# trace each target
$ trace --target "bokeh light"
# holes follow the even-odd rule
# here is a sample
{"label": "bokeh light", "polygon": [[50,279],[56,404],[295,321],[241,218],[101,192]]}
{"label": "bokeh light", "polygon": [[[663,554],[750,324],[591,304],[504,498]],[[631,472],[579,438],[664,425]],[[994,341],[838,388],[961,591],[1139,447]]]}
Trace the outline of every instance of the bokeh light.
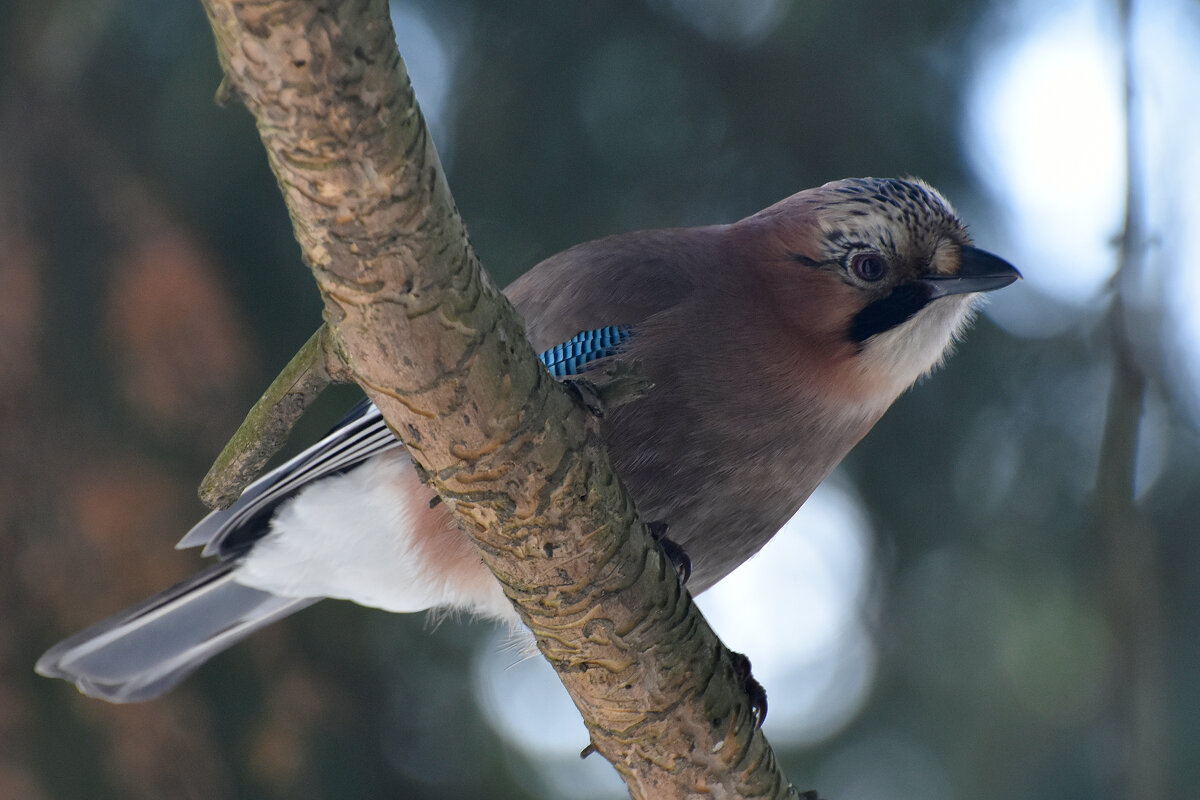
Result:
{"label": "bokeh light", "polygon": [[[728,647],[751,657],[754,674],[768,691],[770,712],[764,729],[776,743],[810,743],[833,735],[859,711],[873,683],[877,658],[867,619],[867,596],[872,574],[872,539],[863,513],[853,492],[835,480],[820,487],[788,524],[753,558],[696,600],[702,612]],[[624,791],[604,772],[593,772],[579,766],[578,754],[589,738],[578,712],[547,662],[538,656],[524,657],[509,635],[499,631],[480,644],[473,673],[475,695],[491,725],[536,766],[546,786],[561,788],[563,780],[573,787],[572,796],[602,796],[611,791]]]}
{"label": "bokeh light", "polygon": [[788,0],[653,0],[650,5],[674,16],[677,20],[716,42],[738,46],[749,46],[760,42],[773,31],[783,18],[788,5]]}
{"label": "bokeh light", "polygon": [[[1126,127],[1120,43],[1113,5],[1099,0],[1062,0],[1054,4],[1026,2],[999,8],[980,24],[980,40],[990,42],[972,83],[963,138],[977,174],[994,194],[1003,219],[994,234],[1012,244],[1011,260],[1019,264],[1032,291],[1012,292],[995,298],[989,313],[1005,328],[1020,335],[1045,336],[1088,327],[1101,305],[1102,292],[1118,263],[1117,243],[1124,226],[1126,187]],[[1152,337],[1160,326],[1173,338],[1180,368],[1164,375],[1186,399],[1196,397],[1200,379],[1200,271],[1200,151],[1200,104],[1195,103],[1195,87],[1200,77],[1200,8],[1183,0],[1151,0],[1134,4],[1132,65],[1135,161],[1147,228],[1146,273],[1125,289],[1137,323],[1136,338]]]}
{"label": "bokeh light", "polygon": [[1014,32],[1010,39],[993,48],[981,64],[971,91],[966,141],[976,170],[998,195],[1000,206],[1007,210],[1007,230],[1015,249],[1009,256],[1020,265],[1026,280],[1035,288],[1065,302],[1080,303],[1094,297],[1111,274],[1116,261],[1111,242],[1122,223],[1124,187],[1124,143],[1119,48],[1101,15],[1103,6],[1094,0],[1072,0],[1054,7],[1027,4],[1005,12],[1004,19]]}
{"label": "bokeh light", "polygon": [[618,798],[627,796],[627,790],[607,762],[597,755],[581,761],[579,754],[591,739],[579,713],[550,664],[536,652],[531,641],[515,638],[512,633],[498,630],[480,641],[473,668],[473,692],[488,723],[537,770],[535,775],[525,777],[531,788],[545,797]]}
{"label": "bokeh light", "polygon": [[854,494],[835,479],[825,482],[775,537],[757,555],[696,600],[699,607],[727,646],[750,657],[755,675],[768,691],[770,710],[765,729],[774,740],[809,743],[832,735],[860,709],[874,677],[875,654],[867,623],[867,596],[873,567],[871,534],[864,515]]}
{"label": "bokeh light", "polygon": [[443,160],[452,152],[451,127],[447,118],[451,90],[454,84],[455,62],[456,56],[466,36],[466,32],[460,29],[457,36],[449,37],[440,34],[417,6],[391,1],[389,8],[397,42],[420,106]]}

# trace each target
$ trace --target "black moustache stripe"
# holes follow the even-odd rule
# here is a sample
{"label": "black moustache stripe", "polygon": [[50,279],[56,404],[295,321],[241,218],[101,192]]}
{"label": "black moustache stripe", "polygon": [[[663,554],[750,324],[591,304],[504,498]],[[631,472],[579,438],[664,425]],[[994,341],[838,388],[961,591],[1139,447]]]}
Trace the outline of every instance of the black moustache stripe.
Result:
{"label": "black moustache stripe", "polygon": [[910,319],[930,302],[930,289],[925,284],[917,282],[908,282],[897,286],[887,295],[871,303],[861,310],[851,321],[849,329],[849,338],[859,346],[873,336],[886,332]]}

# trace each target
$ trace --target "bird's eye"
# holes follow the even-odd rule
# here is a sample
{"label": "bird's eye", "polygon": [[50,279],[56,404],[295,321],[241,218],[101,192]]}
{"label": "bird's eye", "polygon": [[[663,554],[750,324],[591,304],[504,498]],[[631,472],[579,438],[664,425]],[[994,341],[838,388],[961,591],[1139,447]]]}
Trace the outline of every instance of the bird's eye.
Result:
{"label": "bird's eye", "polygon": [[874,282],[881,280],[887,273],[887,264],[883,257],[875,253],[861,253],[854,256],[851,262],[851,269],[856,276],[865,281]]}

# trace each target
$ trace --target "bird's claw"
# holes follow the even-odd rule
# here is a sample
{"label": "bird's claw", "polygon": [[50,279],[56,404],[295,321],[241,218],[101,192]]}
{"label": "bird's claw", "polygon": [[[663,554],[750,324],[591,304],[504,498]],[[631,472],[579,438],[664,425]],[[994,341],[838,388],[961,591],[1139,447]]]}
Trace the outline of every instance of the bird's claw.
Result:
{"label": "bird's claw", "polygon": [[659,545],[677,571],[681,585],[686,585],[692,573],[692,561],[682,546],[667,537],[668,524],[664,522],[659,521],[648,523],[647,527],[652,537]]}
{"label": "bird's claw", "polygon": [[735,676],[749,697],[751,713],[754,717],[755,727],[760,728],[766,719],[768,707],[766,690],[752,675],[750,659],[742,653],[730,652],[735,672]]}

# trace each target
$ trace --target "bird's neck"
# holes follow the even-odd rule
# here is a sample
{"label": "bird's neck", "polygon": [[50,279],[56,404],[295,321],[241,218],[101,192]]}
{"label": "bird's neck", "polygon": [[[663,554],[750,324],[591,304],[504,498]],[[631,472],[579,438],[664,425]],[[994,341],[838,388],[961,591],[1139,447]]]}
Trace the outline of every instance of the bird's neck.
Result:
{"label": "bird's neck", "polygon": [[860,372],[868,376],[875,376],[881,391],[889,391],[898,396],[920,379],[940,366],[952,350],[955,342],[974,316],[974,308],[969,294],[938,299],[924,308],[910,320],[865,342],[857,359]]}

